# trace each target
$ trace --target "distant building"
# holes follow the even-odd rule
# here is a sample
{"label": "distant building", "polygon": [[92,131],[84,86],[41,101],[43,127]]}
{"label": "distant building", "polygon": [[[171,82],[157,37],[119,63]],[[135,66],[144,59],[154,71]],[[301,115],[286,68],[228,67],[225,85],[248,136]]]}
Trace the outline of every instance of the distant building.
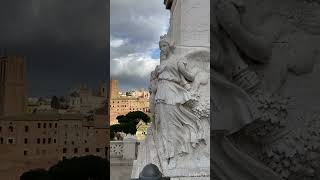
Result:
{"label": "distant building", "polygon": [[[80,114],[63,114],[63,115],[55,113],[35,114],[28,114],[13,116],[4,116],[0,118],[0,159],[1,163],[0,168],[0,177],[9,177],[12,179],[13,174],[18,175],[18,177],[24,172],[34,168],[47,168],[55,164],[60,160],[77,156],[92,155],[96,155],[102,157],[108,157],[109,145],[109,123],[107,122],[108,114],[102,110],[97,110],[95,114],[91,117],[85,117]],[[6,168],[6,172],[1,171]],[[11,172],[10,174],[5,174]]]}
{"label": "distant building", "polygon": [[140,141],[144,140],[147,134],[147,131],[150,125],[150,123],[148,124],[142,121],[141,121],[137,124],[136,128],[137,128],[136,136],[138,141]]}
{"label": "distant building", "polygon": [[[0,162],[0,179],[19,180],[21,174],[31,169],[43,168],[47,168],[55,164],[60,160],[77,156],[92,155],[103,157],[109,157],[109,116],[107,100],[107,93],[106,88],[102,82],[98,94],[93,94],[88,89],[82,88],[74,92],[79,94],[79,112],[68,113],[66,109],[55,109],[51,108],[51,98],[27,98],[26,91],[26,69],[25,58],[15,57],[0,57]],[[91,110],[90,115],[86,115],[80,112]],[[67,103],[63,102],[64,107]]]}
{"label": "distant building", "polygon": [[98,93],[93,93],[86,85],[82,85],[78,88],[74,89],[69,95],[67,99],[69,109],[80,113],[85,114],[95,109],[99,108],[103,106],[107,99],[107,88],[105,84],[106,83],[101,83],[99,89]]}
{"label": "distant building", "polygon": [[60,112],[56,109],[53,109],[51,106],[51,98],[28,98],[27,105],[27,113],[42,113],[49,112],[49,113],[56,112]]}
{"label": "distant building", "polygon": [[147,91],[143,89],[139,90],[135,90],[130,92],[130,95],[134,97],[140,98],[144,98],[149,99],[150,95],[149,91]]}
{"label": "distant building", "polygon": [[120,96],[118,84],[118,80],[111,80],[111,84],[110,85],[111,89],[110,108],[110,123],[111,125],[116,124],[118,123],[116,117],[120,115],[125,115],[130,112],[135,111],[141,111],[147,113],[149,113],[149,95],[146,95],[150,92],[140,92],[135,93],[135,96]]}
{"label": "distant building", "polygon": [[23,113],[26,111],[27,103],[26,105],[27,99],[27,89],[26,66],[26,58],[18,56],[2,56],[0,59],[0,115],[9,115]]}

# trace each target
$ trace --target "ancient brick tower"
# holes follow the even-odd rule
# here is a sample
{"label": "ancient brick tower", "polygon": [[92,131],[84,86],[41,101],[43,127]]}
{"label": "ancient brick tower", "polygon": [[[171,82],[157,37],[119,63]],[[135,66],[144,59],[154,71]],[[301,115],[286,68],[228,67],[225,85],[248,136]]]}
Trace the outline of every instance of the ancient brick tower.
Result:
{"label": "ancient brick tower", "polygon": [[118,80],[111,80],[110,87],[110,93],[111,91],[110,99],[117,98],[119,97],[119,87]]}
{"label": "ancient brick tower", "polygon": [[5,115],[9,115],[21,113],[24,113],[26,109],[27,91],[26,68],[26,61],[25,57],[17,56],[2,56],[0,59],[0,116]]}

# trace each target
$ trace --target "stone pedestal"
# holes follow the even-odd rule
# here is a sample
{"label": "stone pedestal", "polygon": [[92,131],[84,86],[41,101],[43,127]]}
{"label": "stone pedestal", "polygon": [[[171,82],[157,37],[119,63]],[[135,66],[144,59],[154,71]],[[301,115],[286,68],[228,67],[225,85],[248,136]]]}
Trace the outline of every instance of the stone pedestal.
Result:
{"label": "stone pedestal", "polygon": [[172,0],[171,5],[166,7],[171,11],[170,26],[168,33],[169,36],[172,40],[172,44],[174,44],[176,53],[186,53],[197,48],[203,48],[210,49],[210,0]]}
{"label": "stone pedestal", "polygon": [[136,159],[136,145],[137,141],[135,137],[133,136],[126,136],[123,141],[123,159],[126,160],[132,160]]}

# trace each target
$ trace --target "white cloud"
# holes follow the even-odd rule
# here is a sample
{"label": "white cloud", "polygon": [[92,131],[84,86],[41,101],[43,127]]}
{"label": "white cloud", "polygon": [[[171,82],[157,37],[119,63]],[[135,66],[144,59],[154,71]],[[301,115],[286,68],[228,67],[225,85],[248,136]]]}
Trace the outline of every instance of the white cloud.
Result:
{"label": "white cloud", "polygon": [[117,48],[125,44],[127,42],[125,40],[121,39],[114,39],[110,41],[110,46],[113,48]]}
{"label": "white cloud", "polygon": [[112,79],[116,79],[120,81],[120,87],[121,87],[125,89],[147,88],[147,87],[149,83],[150,74],[155,68],[155,66],[159,64],[159,61],[157,60],[152,59],[149,54],[143,54],[138,53],[134,54],[129,54],[129,55],[117,58],[111,60],[111,77]]}
{"label": "white cloud", "polygon": [[159,37],[165,33],[169,25],[169,11],[166,10],[162,0],[141,0],[137,1],[129,0],[111,0],[111,16],[110,20],[111,40],[110,44],[111,48],[110,56],[111,60],[111,77],[120,81],[120,84],[126,84],[126,87],[137,88],[148,86],[150,73],[160,61],[151,58],[151,53],[158,45]]}
{"label": "white cloud", "polygon": [[113,59],[111,63],[113,67],[111,69],[111,75],[112,77],[125,75],[123,76],[136,76],[143,77],[148,76],[151,72],[159,63],[159,61],[152,59],[149,55],[143,54],[141,54],[137,53],[139,54],[130,54],[126,56],[118,58]]}

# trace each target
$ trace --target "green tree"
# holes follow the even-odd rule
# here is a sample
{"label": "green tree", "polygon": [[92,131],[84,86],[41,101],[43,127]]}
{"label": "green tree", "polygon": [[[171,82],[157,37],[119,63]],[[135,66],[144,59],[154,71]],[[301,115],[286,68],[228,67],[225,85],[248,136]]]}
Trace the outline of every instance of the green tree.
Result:
{"label": "green tree", "polygon": [[24,173],[20,178],[20,180],[108,180],[110,177],[109,165],[109,161],[100,157],[91,155],[89,156],[77,157],[60,161],[55,165],[49,168],[49,170],[47,171],[43,169],[30,170],[30,171]]}
{"label": "green tree", "polygon": [[126,118],[130,119],[131,121],[135,123],[136,126],[141,120],[146,123],[149,123],[151,121],[149,116],[143,112],[141,111],[136,111],[132,112],[129,112],[126,116]]}
{"label": "green tree", "polygon": [[95,156],[90,155],[90,156],[77,157],[69,159],[66,159],[60,162],[49,169],[49,172],[51,176],[52,176],[54,180],[68,180],[72,179],[79,180],[105,180],[109,179],[110,174],[109,171],[109,164],[108,160]]}
{"label": "green tree", "polygon": [[60,104],[59,100],[57,96],[53,96],[51,100],[51,107],[54,109],[59,109],[60,108]]}
{"label": "green tree", "polygon": [[115,125],[111,125],[110,128],[110,138],[113,139],[115,138],[117,132],[121,132],[122,130],[122,128],[120,124],[113,124]]}
{"label": "green tree", "polygon": [[31,170],[22,174],[20,178],[20,180],[53,180],[51,176],[49,175],[48,171],[47,171],[43,169],[34,169],[32,170]]}
{"label": "green tree", "polygon": [[137,130],[135,123],[131,122],[127,122],[129,123],[125,123],[121,124],[122,128],[122,131],[127,134],[130,134],[135,135]]}
{"label": "green tree", "polygon": [[121,119],[125,117],[125,115],[120,115],[115,118],[119,121],[117,122],[121,121]]}
{"label": "green tree", "polygon": [[117,119],[119,124],[113,125],[111,127],[111,131],[110,129],[112,139],[114,138],[116,133],[119,132],[123,132],[127,134],[132,134],[132,135],[136,134],[137,129],[136,127],[138,123],[142,120],[143,122],[148,123],[152,120],[150,118],[148,115],[141,111],[133,111],[135,112],[130,112],[125,115],[121,115],[117,116],[116,120]]}

